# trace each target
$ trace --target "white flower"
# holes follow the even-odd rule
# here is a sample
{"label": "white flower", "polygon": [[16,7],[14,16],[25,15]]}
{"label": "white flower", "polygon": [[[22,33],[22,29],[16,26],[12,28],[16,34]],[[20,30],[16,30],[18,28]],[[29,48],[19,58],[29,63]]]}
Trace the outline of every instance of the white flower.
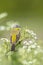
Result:
{"label": "white flower", "polygon": [[1,19],[7,16],[9,14],[5,12],[6,13],[1,13],[0,15],[0,19]]}
{"label": "white flower", "polygon": [[34,42],[30,40],[29,43],[32,44]]}
{"label": "white flower", "polygon": [[27,41],[26,45],[28,46],[29,44]]}
{"label": "white flower", "polygon": [[36,45],[31,45],[31,48],[36,48]]}
{"label": "white flower", "polygon": [[30,61],[27,63],[31,64],[34,62]]}
{"label": "white flower", "polygon": [[40,48],[40,46],[37,46],[37,48]]}
{"label": "white flower", "polygon": [[23,49],[26,49],[27,47],[28,46],[23,46]]}
{"label": "white flower", "polygon": [[34,38],[35,39],[37,39],[36,35]]}
{"label": "white flower", "polygon": [[26,32],[30,33],[31,31],[28,29],[26,29]]}
{"label": "white flower", "polygon": [[37,36],[36,35],[31,29],[31,35]]}
{"label": "white flower", "polygon": [[22,65],[27,65],[29,63],[25,60],[21,62],[24,64]]}
{"label": "white flower", "polygon": [[30,33],[31,35],[36,36],[36,35],[32,30],[26,29],[26,32]]}
{"label": "white flower", "polygon": [[28,47],[29,43],[28,41],[24,41],[23,44],[23,45],[27,45]]}
{"label": "white flower", "polygon": [[0,26],[0,30],[5,30],[6,29],[5,26]]}
{"label": "white flower", "polygon": [[28,41],[24,41],[23,44],[26,44],[27,42]]}
{"label": "white flower", "polygon": [[8,42],[10,41],[6,38],[1,38],[2,41],[4,41],[4,40]]}

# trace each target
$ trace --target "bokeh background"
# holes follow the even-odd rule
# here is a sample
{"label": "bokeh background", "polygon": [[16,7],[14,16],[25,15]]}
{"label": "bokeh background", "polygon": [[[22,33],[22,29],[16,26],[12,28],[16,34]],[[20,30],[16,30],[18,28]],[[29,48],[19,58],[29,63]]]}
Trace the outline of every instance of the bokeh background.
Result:
{"label": "bokeh background", "polygon": [[[38,37],[38,39],[43,41],[43,0],[0,0],[0,14],[4,12],[7,12],[8,14],[8,16],[4,18],[0,19],[0,25],[5,25],[6,27],[6,22],[10,21],[10,23],[12,19],[14,22],[19,22],[21,26],[26,27],[27,25],[29,29],[31,29],[36,32],[36,33]],[[0,30],[0,38],[6,35],[5,34],[6,31],[2,33],[1,32]]]}
{"label": "bokeh background", "polygon": [[[26,65],[43,65],[43,0],[0,0],[0,65],[7,65],[5,64],[9,65],[24,65],[22,64],[21,64],[23,60],[24,63],[27,63],[27,61],[30,63],[26,64],[23,64]],[[35,32],[34,33],[38,34],[36,35],[37,39],[38,40],[35,40],[34,44],[32,40],[30,40],[29,39],[30,43],[28,42],[26,42],[26,44],[28,43],[30,44],[30,48],[28,45],[28,49],[23,43],[24,49],[23,51],[23,48],[21,46],[23,45],[18,45],[18,47],[16,47],[17,51],[18,52],[13,52],[9,51],[10,47],[10,44],[8,40],[10,40],[10,30],[11,32],[10,25],[11,27],[13,22],[13,24],[16,23],[20,24],[22,28],[26,28],[26,27],[31,30]],[[34,60],[35,63],[33,63]],[[22,32],[24,33],[23,30]],[[5,37],[5,41],[4,39]],[[25,43],[25,40],[24,41]],[[32,44],[31,42],[32,41]],[[22,55],[19,55],[20,54]]]}

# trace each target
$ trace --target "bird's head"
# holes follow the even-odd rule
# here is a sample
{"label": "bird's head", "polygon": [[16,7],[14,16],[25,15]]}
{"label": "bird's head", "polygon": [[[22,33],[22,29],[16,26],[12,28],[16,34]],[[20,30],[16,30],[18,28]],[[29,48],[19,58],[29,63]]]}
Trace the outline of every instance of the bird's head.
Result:
{"label": "bird's head", "polygon": [[12,33],[18,34],[19,33],[21,29],[20,25],[14,25],[14,28],[13,26],[11,33],[14,34]]}

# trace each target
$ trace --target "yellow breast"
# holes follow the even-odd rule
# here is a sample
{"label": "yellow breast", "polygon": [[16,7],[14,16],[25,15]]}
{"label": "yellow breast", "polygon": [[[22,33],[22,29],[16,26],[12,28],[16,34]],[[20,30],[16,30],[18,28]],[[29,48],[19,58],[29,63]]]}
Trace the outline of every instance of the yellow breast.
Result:
{"label": "yellow breast", "polygon": [[12,34],[12,43],[16,42],[16,34]]}

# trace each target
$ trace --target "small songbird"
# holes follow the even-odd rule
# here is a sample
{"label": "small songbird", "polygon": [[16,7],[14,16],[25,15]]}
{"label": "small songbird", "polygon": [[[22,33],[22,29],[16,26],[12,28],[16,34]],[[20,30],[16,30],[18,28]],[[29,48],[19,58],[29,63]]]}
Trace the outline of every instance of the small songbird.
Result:
{"label": "small songbird", "polygon": [[11,46],[11,51],[15,51],[15,46],[18,41],[19,41],[20,37],[20,31],[21,27],[19,25],[15,25],[12,29],[10,38]]}

